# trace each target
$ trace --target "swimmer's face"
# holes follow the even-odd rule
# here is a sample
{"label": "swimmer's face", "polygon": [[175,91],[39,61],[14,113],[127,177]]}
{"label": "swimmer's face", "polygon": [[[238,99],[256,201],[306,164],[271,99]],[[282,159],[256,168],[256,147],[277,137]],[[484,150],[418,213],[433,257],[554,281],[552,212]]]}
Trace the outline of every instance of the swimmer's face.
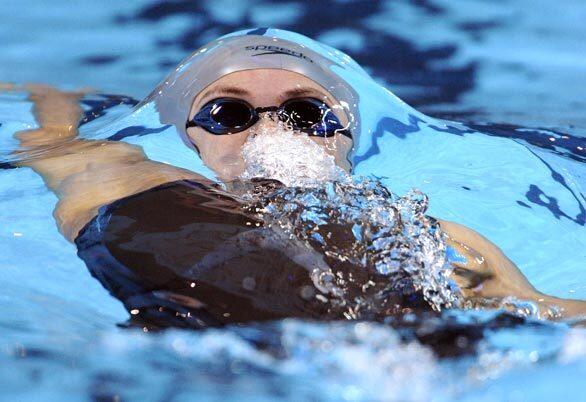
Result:
{"label": "swimmer's face", "polygon": [[[193,118],[205,104],[216,98],[227,97],[242,99],[254,107],[278,106],[288,100],[303,97],[309,97],[321,100],[332,110],[343,126],[348,126],[348,117],[338,101],[326,90],[310,79],[300,74],[283,70],[269,69],[255,69],[228,74],[207,87],[195,98],[190,111],[189,120]],[[260,119],[255,125],[243,131],[224,135],[214,135],[199,127],[191,127],[187,129],[187,134],[198,149],[203,162],[216,173],[221,180],[231,180],[237,178],[243,172],[245,167],[241,149],[251,134],[258,131],[260,125],[275,124],[265,116]],[[340,133],[328,138],[311,136],[310,139],[322,147],[325,152],[333,156],[337,165],[349,172],[350,166],[347,156],[352,147],[352,140]]]}

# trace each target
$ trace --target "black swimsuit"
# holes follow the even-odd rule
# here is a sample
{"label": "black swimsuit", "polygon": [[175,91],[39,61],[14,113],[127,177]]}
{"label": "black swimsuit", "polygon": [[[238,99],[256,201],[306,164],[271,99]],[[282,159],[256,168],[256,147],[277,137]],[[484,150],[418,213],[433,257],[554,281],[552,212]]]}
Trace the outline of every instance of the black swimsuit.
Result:
{"label": "black swimsuit", "polygon": [[292,261],[282,250],[265,246],[267,232],[259,218],[247,212],[239,201],[214,188],[190,181],[179,181],[162,185],[116,201],[100,209],[98,214],[80,232],[75,240],[79,257],[83,259],[91,273],[116,297],[122,301],[135,320],[157,326],[201,327],[220,325],[233,322],[259,321],[287,317],[323,317],[326,312],[325,304],[312,297],[306,297],[308,286],[313,287],[308,270]]}
{"label": "black swimsuit", "polygon": [[[167,327],[202,328],[209,326],[292,317],[324,319],[348,319],[336,312],[332,312],[323,298],[307,297],[307,288],[315,289],[307,269],[296,263],[277,247],[267,246],[267,232],[259,218],[248,212],[239,201],[212,187],[189,181],[180,181],[162,185],[117,201],[100,209],[99,214],[82,229],[75,241],[79,255],[92,273],[111,294],[123,302],[135,324],[156,328]],[[430,345],[441,356],[469,353],[488,327],[484,322],[461,323],[453,320],[412,320],[404,320],[400,314],[386,322],[400,330],[401,336]],[[523,319],[500,315],[494,318],[499,327],[519,325]],[[408,302],[425,317],[430,312],[424,301]],[[455,341],[464,337],[469,341],[463,348]]]}

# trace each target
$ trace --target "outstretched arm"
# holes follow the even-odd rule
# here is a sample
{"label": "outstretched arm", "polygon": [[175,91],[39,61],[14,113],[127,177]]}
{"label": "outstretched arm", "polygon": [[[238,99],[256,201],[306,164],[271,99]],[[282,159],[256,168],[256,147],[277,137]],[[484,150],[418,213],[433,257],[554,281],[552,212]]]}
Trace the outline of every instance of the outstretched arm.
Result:
{"label": "outstretched arm", "polygon": [[140,147],[124,143],[99,140],[85,140],[77,137],[77,128],[82,112],[78,102],[83,93],[63,92],[48,86],[38,85],[31,85],[26,87],[34,104],[33,111],[40,127],[36,129],[18,132],[14,135],[20,142],[21,147],[17,152],[20,156],[19,165],[30,167],[42,176],[46,184],[59,198],[54,214],[59,230],[68,240],[73,241],[83,226],[96,215],[100,207],[113,201],[148,189],[164,183],[184,179],[203,181],[208,180],[192,172],[169,165],[148,160]]}
{"label": "outstretched arm", "polygon": [[555,311],[551,308],[558,309],[562,318],[573,317],[586,317],[586,301],[563,299],[545,295],[533,287],[513,262],[505,256],[499,248],[487,239],[476,232],[462,225],[446,221],[440,221],[441,228],[447,235],[449,245],[465,258],[466,262],[455,263],[455,269],[452,277],[459,285],[468,301],[480,304],[488,300],[501,300],[508,296],[513,296],[518,299],[531,301],[537,303],[543,318],[556,318]]}

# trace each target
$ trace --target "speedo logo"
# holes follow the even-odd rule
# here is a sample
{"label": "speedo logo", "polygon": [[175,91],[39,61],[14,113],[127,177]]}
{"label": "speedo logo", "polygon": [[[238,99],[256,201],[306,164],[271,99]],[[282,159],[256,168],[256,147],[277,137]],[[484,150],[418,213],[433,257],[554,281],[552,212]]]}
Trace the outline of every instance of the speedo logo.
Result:
{"label": "speedo logo", "polygon": [[257,56],[271,54],[282,54],[303,59],[313,63],[313,60],[302,53],[293,50],[278,46],[268,45],[250,45],[245,47],[245,50],[252,51],[260,51],[260,53],[253,54],[252,57]]}

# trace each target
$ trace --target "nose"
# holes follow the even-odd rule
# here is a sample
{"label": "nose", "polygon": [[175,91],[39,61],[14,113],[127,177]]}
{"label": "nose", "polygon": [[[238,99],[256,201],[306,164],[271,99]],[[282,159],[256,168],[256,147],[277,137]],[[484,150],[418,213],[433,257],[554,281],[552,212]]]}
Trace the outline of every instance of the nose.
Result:
{"label": "nose", "polygon": [[283,120],[281,119],[277,108],[269,107],[265,108],[256,108],[259,109],[265,109],[258,112],[259,119],[250,129],[250,135],[256,135],[262,133],[271,133],[271,128],[275,128],[281,124],[282,124]]}
{"label": "nose", "polygon": [[259,113],[274,112],[278,112],[279,110],[280,109],[276,106],[269,106],[267,107],[259,107],[255,108],[256,113],[261,114]]}

